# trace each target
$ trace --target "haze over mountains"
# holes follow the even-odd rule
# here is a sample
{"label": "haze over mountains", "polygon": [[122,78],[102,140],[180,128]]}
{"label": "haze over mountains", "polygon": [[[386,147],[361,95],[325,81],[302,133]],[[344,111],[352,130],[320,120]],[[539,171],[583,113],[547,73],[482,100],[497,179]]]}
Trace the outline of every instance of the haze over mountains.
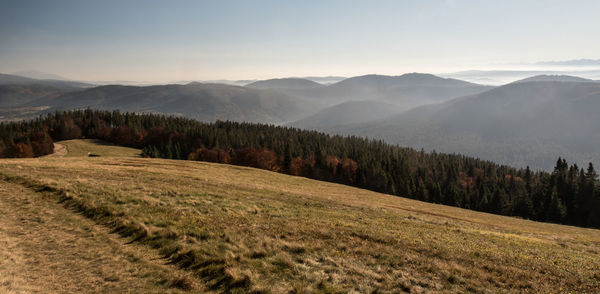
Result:
{"label": "haze over mountains", "polygon": [[[183,85],[146,86],[142,87],[113,85],[94,87],[88,84],[68,81],[38,80],[8,75],[2,75],[0,83],[22,85],[32,91],[40,85],[46,85],[58,88],[51,92],[49,88],[45,92],[20,99],[14,98],[20,93],[25,93],[25,89],[15,89],[0,98],[0,103],[6,107],[46,107],[47,111],[88,107],[100,109],[118,109],[124,111],[160,113],[185,116],[205,121],[224,120],[276,123],[286,123],[305,118],[327,107],[347,102],[361,100],[373,101],[372,107],[367,103],[362,103],[361,109],[371,109],[370,113],[376,117],[376,110],[383,109],[389,114],[420,105],[439,102],[464,95],[481,92],[491,87],[450,79],[445,79],[426,74],[408,74],[400,76],[391,76],[369,75],[351,78],[329,85],[324,85],[307,79],[295,78],[276,79],[253,82],[244,87],[220,84],[191,83]],[[366,119],[354,116],[361,119],[352,122],[362,121]],[[355,104],[347,104],[345,109]]]}
{"label": "haze over mountains", "polygon": [[319,83],[307,79],[297,78],[284,78],[280,79],[274,79],[258,81],[251,83],[246,85],[246,87],[260,89],[272,89],[287,90],[285,89],[294,90],[300,90],[316,88],[323,87],[323,85]]}
{"label": "haze over mountains", "polygon": [[593,162],[600,165],[600,153],[597,148],[600,143],[600,118],[597,114],[600,107],[600,83],[584,80],[574,77],[556,77],[542,76],[519,81],[478,94],[455,99],[445,103],[420,107],[386,118],[363,123],[342,126],[322,125],[314,129],[332,133],[351,134],[383,139],[391,143],[437,151],[458,153],[475,156],[514,166],[530,166],[534,168],[551,169],[559,155],[581,165]]}
{"label": "haze over mountains", "polygon": [[273,123],[296,119],[306,111],[306,106],[294,99],[276,92],[259,90],[236,86],[217,84],[190,83],[186,85],[165,85],[144,87],[112,85],[93,88],[78,92],[69,93],[48,101],[36,101],[37,106],[48,102],[54,109],[89,108],[110,110],[117,109],[122,111],[135,112],[161,113],[169,115],[183,116],[204,121],[226,120]]}
{"label": "haze over mountains", "polygon": [[73,89],[89,87],[95,86],[92,84],[74,81],[55,79],[38,79],[15,75],[3,74],[0,73],[0,85],[43,85],[56,87],[61,88]]}
{"label": "haze over mountains", "polygon": [[[411,73],[399,76],[367,75],[349,78],[336,83],[325,86],[310,85],[304,81],[304,87],[288,87],[290,80],[272,80],[267,83],[262,83],[263,87],[273,89],[289,95],[305,98],[324,106],[332,106],[343,102],[364,100],[381,101],[396,105],[402,109],[406,109],[425,104],[441,102],[453,98],[482,92],[490,88],[489,86],[484,86],[453,79],[446,79],[428,74]],[[295,80],[297,86],[299,81]]]}
{"label": "haze over mountains", "polygon": [[600,144],[600,118],[596,113],[600,106],[600,83],[590,79],[564,75],[541,75],[531,77],[498,87],[487,86],[425,74],[410,73],[398,76],[368,75],[349,78],[329,85],[302,78],[284,78],[252,82],[244,87],[212,83],[198,83],[145,86],[110,85],[95,87],[91,84],[56,80],[41,80],[9,75],[0,75],[0,119],[31,118],[41,113],[76,108],[86,108],[156,113],[188,117],[204,121],[226,120],[284,124],[296,127],[324,131],[329,133],[367,136],[410,147],[471,155],[511,165],[550,169],[559,155],[565,157],[570,161],[584,164],[589,161],[600,164],[600,154],[595,147]]}
{"label": "haze over mountains", "polygon": [[37,79],[14,75],[0,74],[0,121],[5,120],[15,120],[33,118],[51,107],[48,103],[37,104],[33,101],[49,101],[59,96],[70,92],[77,91],[94,86],[90,84],[72,81],[52,79]]}

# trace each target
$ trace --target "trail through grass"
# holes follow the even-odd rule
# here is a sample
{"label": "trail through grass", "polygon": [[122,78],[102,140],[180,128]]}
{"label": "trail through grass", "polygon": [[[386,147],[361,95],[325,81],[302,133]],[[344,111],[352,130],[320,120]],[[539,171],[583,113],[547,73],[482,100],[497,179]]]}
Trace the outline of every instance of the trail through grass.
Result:
{"label": "trail through grass", "polygon": [[53,199],[13,183],[0,181],[0,293],[124,293],[132,291],[138,293],[178,293],[182,291],[175,287],[174,283],[189,275],[173,266],[164,265],[164,260],[154,251],[135,245],[126,245],[126,240],[108,232],[107,228],[98,225],[91,220],[64,208]]}

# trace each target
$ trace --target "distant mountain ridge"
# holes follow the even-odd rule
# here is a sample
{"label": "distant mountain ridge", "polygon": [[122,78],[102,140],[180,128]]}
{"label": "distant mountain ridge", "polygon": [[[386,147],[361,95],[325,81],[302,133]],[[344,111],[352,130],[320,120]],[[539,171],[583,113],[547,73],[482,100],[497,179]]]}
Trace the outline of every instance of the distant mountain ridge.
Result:
{"label": "distant mountain ridge", "polygon": [[16,75],[2,74],[0,72],[0,85],[41,85],[57,87],[64,88],[84,88],[93,86],[95,85],[87,83],[72,81],[65,80],[45,79],[37,79],[20,76]]}
{"label": "distant mountain ridge", "polygon": [[[109,85],[92,88],[92,85],[77,82],[33,79],[11,75],[0,75],[0,84],[10,85],[14,93],[7,93],[4,100],[0,96],[0,104],[9,107],[26,107],[36,109],[42,107],[47,110],[89,107],[101,109],[119,109],[124,111],[151,112],[179,115],[206,121],[225,120],[277,123],[287,123],[300,120],[328,107],[335,107],[327,111],[331,114],[340,115],[345,112],[354,113],[345,119],[328,121],[326,112],[312,118],[316,127],[320,120],[342,124],[360,122],[383,115],[387,115],[416,106],[444,101],[459,96],[481,92],[491,88],[454,79],[446,79],[427,74],[406,74],[398,76],[369,75],[351,78],[329,85],[323,85],[308,79],[298,78],[274,79],[254,82],[244,87],[230,85],[192,82],[186,85],[175,84],[159,86],[129,86]],[[56,91],[25,96],[31,89],[20,89],[40,84],[49,87],[58,87]],[[0,117],[19,117],[19,109],[16,114],[6,114],[0,113]],[[356,102],[341,106],[336,110],[335,105],[347,102]],[[36,113],[28,111],[30,117]]]}
{"label": "distant mountain ridge", "polygon": [[555,61],[543,61],[535,63],[538,65],[553,66],[600,66],[600,59],[573,59],[575,60]]}
{"label": "distant mountain ridge", "polygon": [[403,109],[407,109],[421,105],[445,101],[453,98],[482,92],[493,87],[475,84],[454,79],[447,79],[428,74],[411,73],[398,76],[368,75],[353,77],[328,85],[298,89],[281,88],[273,89],[292,96],[299,97],[314,101],[323,107],[327,107],[346,102],[355,101],[375,100],[393,104]]}
{"label": "distant mountain ridge", "polygon": [[597,148],[600,144],[600,117],[596,114],[600,106],[600,83],[588,82],[537,81],[528,81],[508,84],[479,94],[458,98],[441,104],[422,106],[385,119],[340,127],[321,128],[320,130],[334,133],[358,135],[384,139],[391,143],[429,150],[460,153],[515,166],[530,166],[536,168],[550,169],[555,158],[562,156],[571,161],[583,164],[590,161],[600,165],[600,152]]}
{"label": "distant mountain ridge", "polygon": [[13,75],[21,76],[34,79],[59,80],[70,80],[66,78],[59,75],[44,72],[36,70],[21,70],[23,71],[19,71],[11,73]]}
{"label": "distant mountain ridge", "polygon": [[566,75],[539,75],[535,76],[523,79],[514,82],[512,83],[533,82],[596,82],[593,80],[574,76]]}
{"label": "distant mountain ridge", "polygon": [[76,82],[33,79],[11,75],[0,74],[0,120],[31,118],[45,112],[88,107],[95,109],[158,113],[192,118],[203,121],[226,120],[281,124],[333,133],[366,136],[386,140],[390,143],[419,148],[472,155],[510,165],[549,169],[558,156],[566,157],[569,161],[582,163],[591,161],[600,165],[600,151],[595,147],[600,146],[600,119],[596,112],[600,107],[600,83],[592,80],[563,75],[537,75],[498,87],[485,86],[429,74],[410,73],[398,76],[370,75],[354,77],[329,85],[322,85],[307,79],[289,78],[258,81],[246,87],[220,84],[199,83],[146,86],[111,85],[96,87]]}
{"label": "distant mountain ridge", "polygon": [[133,86],[110,85],[97,87],[77,92],[68,93],[50,100],[39,100],[30,106],[51,105],[53,109],[63,110],[77,108],[88,108],[109,110],[118,109],[122,111],[159,113],[189,117],[203,121],[226,120],[256,122],[278,123],[299,117],[305,113],[307,107],[292,98],[276,92],[219,84],[190,83],[186,85]]}
{"label": "distant mountain ridge", "polygon": [[26,105],[41,98],[52,99],[68,92],[73,89],[68,90],[61,88],[45,85],[34,84],[30,85],[23,85],[15,84],[17,85],[10,84],[12,85],[0,85],[0,108],[7,108],[18,107]]}
{"label": "distant mountain ridge", "polygon": [[260,89],[289,89],[293,90],[304,89],[309,89],[313,88],[322,87],[323,85],[313,81],[307,79],[297,78],[281,78],[279,79],[272,79],[259,81],[251,83],[246,85],[246,87]]}
{"label": "distant mountain ridge", "polygon": [[360,123],[368,122],[390,116],[401,111],[399,107],[389,103],[377,101],[349,101],[325,109],[313,115],[292,123],[289,126],[307,129],[319,129],[325,127],[334,127]]}

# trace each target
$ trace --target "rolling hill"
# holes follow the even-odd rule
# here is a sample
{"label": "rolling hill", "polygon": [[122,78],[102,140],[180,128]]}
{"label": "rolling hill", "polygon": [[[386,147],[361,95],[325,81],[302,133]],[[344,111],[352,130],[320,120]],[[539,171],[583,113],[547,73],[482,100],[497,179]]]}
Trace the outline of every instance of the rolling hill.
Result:
{"label": "rolling hill", "polygon": [[255,122],[278,123],[289,121],[304,116],[311,107],[304,102],[273,91],[245,88],[245,87],[217,84],[190,83],[186,85],[134,86],[124,86],[116,85],[102,86],[75,92],[67,93],[53,99],[42,99],[34,102],[31,106],[50,106],[52,110],[58,110],[78,108],[87,108],[111,110],[118,109],[122,111],[159,113],[170,115],[183,116],[203,121],[225,120]]}
{"label": "rolling hill", "polygon": [[342,127],[320,128],[326,132],[360,135],[384,139],[391,143],[446,152],[454,152],[473,156],[515,166],[530,166],[536,168],[551,169],[556,158],[561,156],[584,167],[591,160],[595,165],[600,164],[600,154],[596,147],[600,144],[599,117],[596,113],[600,106],[600,83],[586,82],[565,82],[566,77],[556,77],[548,82],[548,77],[536,77],[526,81],[505,85],[480,94],[460,98],[441,104],[420,107],[385,119]]}
{"label": "rolling hill", "polygon": [[47,105],[37,105],[35,101],[40,100],[49,101],[59,96],[71,92],[78,91],[94,85],[83,83],[63,80],[35,79],[14,75],[0,74],[0,121],[7,121],[29,119],[34,118],[51,107]]}
{"label": "rolling hill", "polygon": [[264,80],[251,83],[246,85],[246,87],[260,89],[269,89],[276,90],[287,89],[291,90],[308,89],[322,87],[323,85],[313,81],[307,79],[297,78],[282,78],[280,79],[276,79]]}
{"label": "rolling hill", "polygon": [[482,92],[492,87],[479,85],[453,79],[446,79],[428,74],[411,73],[398,76],[368,75],[349,78],[327,86],[313,89],[309,89],[299,92],[295,92],[296,95],[317,100],[327,104],[332,105],[344,102],[360,100],[378,100],[384,102],[395,104],[405,109],[421,105],[445,101],[453,98]]}
{"label": "rolling hill", "polygon": [[564,75],[538,75],[534,76],[519,80],[514,82],[515,83],[528,82],[596,82],[593,80],[574,76]]}
{"label": "rolling hill", "polygon": [[[81,291],[90,289],[116,291],[136,289],[146,292],[282,292],[395,292],[529,292],[592,292],[599,287],[600,231],[524,220],[416,201],[345,186],[249,168],[220,164],[174,160],[106,157],[94,158],[0,159],[0,240],[4,246],[0,246],[0,262],[1,290]],[[12,250],[17,244],[31,248],[31,252]],[[49,259],[35,256],[54,256]]]}
{"label": "rolling hill", "polygon": [[289,124],[289,126],[306,129],[318,129],[343,126],[345,125],[363,123],[373,121],[399,113],[403,109],[396,105],[385,102],[375,101],[353,101],[341,103],[327,108],[318,112],[318,113]]}
{"label": "rolling hill", "polygon": [[36,79],[14,75],[0,74],[0,108],[13,108],[26,107],[35,100],[42,99],[49,100],[66,93],[81,90],[93,86],[90,84],[62,80]]}
{"label": "rolling hill", "polygon": [[[381,113],[391,114],[381,107],[386,104],[395,112],[417,106],[444,101],[456,97],[480,92],[491,88],[458,80],[441,78],[426,74],[407,74],[400,76],[390,76],[370,75],[346,79],[330,85],[323,85],[308,79],[294,78],[275,79],[253,82],[244,87],[229,85],[194,82],[186,85],[131,86],[111,85],[96,87],[76,82],[49,80],[39,80],[9,75],[0,75],[0,84],[6,84],[5,94],[0,93],[0,105],[19,109],[0,111],[0,116],[5,120],[32,117],[43,112],[88,107],[99,109],[116,109],[135,112],[149,112],[183,116],[204,121],[227,120],[273,123],[287,123],[303,119],[326,120],[322,122],[315,120],[315,125],[325,125],[329,123],[324,114],[342,114],[358,104],[335,105],[347,102],[360,101],[368,112],[362,112],[358,109],[352,110],[355,119],[350,122],[364,122]],[[341,124],[349,122],[346,118],[337,117],[330,120]],[[307,118],[317,112],[331,106],[336,106],[315,117]]]}
{"label": "rolling hill", "polygon": [[64,80],[48,79],[37,79],[20,76],[16,75],[2,74],[0,72],[0,85],[40,85],[56,87],[61,88],[84,88],[93,86],[92,84],[80,82]]}
{"label": "rolling hill", "polygon": [[39,99],[45,99],[50,100],[75,89],[70,88],[68,89],[45,85],[36,84],[26,85],[12,84],[10,85],[0,85],[0,108],[11,108],[22,107],[31,103]]}

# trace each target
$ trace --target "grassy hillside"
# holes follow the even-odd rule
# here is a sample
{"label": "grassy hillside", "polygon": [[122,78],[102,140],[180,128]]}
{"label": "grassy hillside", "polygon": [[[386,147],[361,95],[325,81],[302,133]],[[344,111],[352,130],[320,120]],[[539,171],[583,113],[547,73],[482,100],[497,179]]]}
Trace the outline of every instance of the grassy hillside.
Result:
{"label": "grassy hillside", "polygon": [[139,157],[141,153],[139,149],[117,146],[109,142],[95,139],[77,139],[75,140],[70,140],[60,141],[56,143],[66,147],[67,151],[66,157],[77,157],[88,156],[89,153],[106,157]]}
{"label": "grassy hillside", "polygon": [[18,184],[0,181],[0,293],[130,293],[134,288],[136,293],[183,293],[181,279],[189,274],[172,266],[165,265],[156,251],[139,246],[124,246],[125,241],[114,234],[110,234],[107,228],[99,225],[79,214],[70,212],[52,198],[47,198]]}
{"label": "grassy hillside", "polygon": [[196,290],[246,292],[250,290],[270,292],[368,292],[372,291],[497,292],[594,292],[600,285],[600,231],[596,230],[534,222],[421,202],[339,185],[249,168],[198,162],[138,158],[74,158],[0,159],[0,177],[3,186],[10,185],[42,200],[53,199],[107,227],[143,248],[154,248],[174,265],[194,273],[178,283],[185,285],[196,285]]}

